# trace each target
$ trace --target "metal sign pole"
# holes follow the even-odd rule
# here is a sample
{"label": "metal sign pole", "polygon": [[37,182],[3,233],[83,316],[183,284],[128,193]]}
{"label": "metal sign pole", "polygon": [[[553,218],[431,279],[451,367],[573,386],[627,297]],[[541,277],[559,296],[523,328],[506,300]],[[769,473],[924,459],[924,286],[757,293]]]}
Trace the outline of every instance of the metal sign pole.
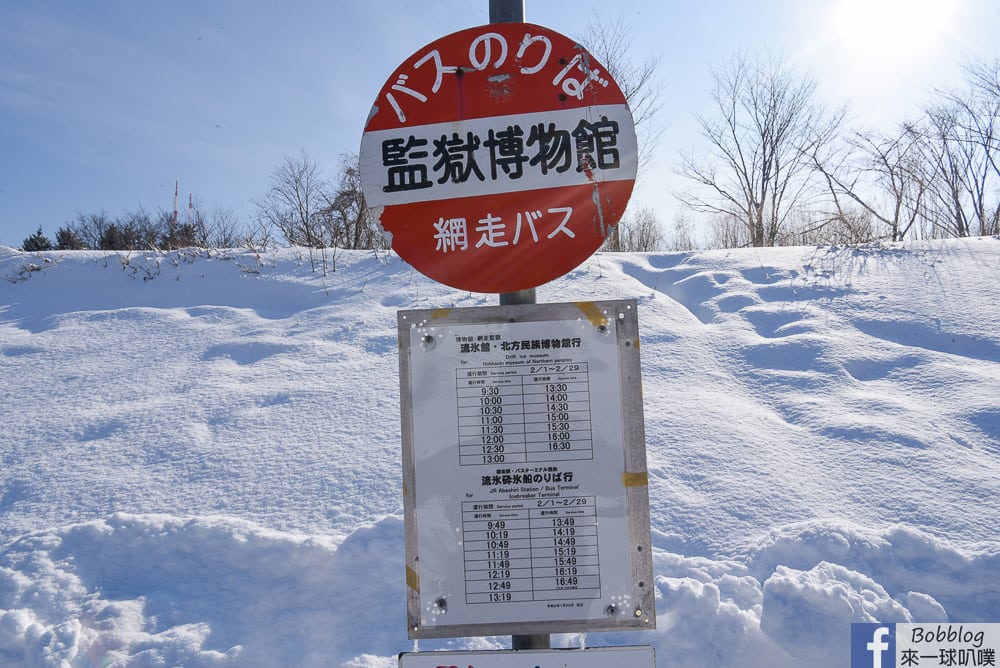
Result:
{"label": "metal sign pole", "polygon": [[[524,23],[524,0],[489,0],[489,9],[490,23]],[[512,635],[512,650],[548,649],[552,646],[549,634],[529,634],[525,635]],[[536,292],[534,287],[529,289],[499,294],[499,302],[501,306],[505,305],[536,304]]]}
{"label": "metal sign pole", "polygon": [[[524,0],[489,0],[489,11],[490,23],[519,23],[524,22]],[[536,299],[535,288],[499,294],[499,305],[536,304]],[[547,648],[548,644],[543,647]]]}

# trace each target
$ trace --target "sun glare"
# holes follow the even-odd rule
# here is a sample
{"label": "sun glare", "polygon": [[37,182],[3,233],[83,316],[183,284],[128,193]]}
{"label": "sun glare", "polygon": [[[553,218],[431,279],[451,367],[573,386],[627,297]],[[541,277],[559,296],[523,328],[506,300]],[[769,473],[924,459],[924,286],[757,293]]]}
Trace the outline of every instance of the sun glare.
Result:
{"label": "sun glare", "polygon": [[839,50],[874,65],[902,64],[907,60],[920,60],[938,49],[950,31],[956,12],[957,2],[936,0],[840,0],[833,5],[831,28]]}

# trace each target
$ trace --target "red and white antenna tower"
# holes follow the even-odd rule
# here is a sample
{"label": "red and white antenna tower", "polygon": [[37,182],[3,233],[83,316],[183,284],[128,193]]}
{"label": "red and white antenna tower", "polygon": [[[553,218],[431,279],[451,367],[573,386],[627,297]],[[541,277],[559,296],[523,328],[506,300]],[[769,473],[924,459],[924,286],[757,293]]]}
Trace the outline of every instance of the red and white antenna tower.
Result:
{"label": "red and white antenna tower", "polygon": [[175,180],[175,195],[174,199],[173,222],[173,226],[176,228],[178,224],[178,208],[179,186],[179,180]]}

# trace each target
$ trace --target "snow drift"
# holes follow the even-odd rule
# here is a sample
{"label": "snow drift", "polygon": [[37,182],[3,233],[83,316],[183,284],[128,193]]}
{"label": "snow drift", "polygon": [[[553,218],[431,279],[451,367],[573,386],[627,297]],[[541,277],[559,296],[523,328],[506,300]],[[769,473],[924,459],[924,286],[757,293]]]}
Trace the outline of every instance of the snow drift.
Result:
{"label": "snow drift", "polygon": [[[496,296],[458,292],[425,279],[390,253],[327,251],[327,274],[302,250],[28,254],[1,248],[0,273],[0,666],[388,666],[416,644],[406,639],[395,313],[397,309],[496,304]],[[555,636],[555,646],[653,644],[660,666],[845,666],[851,621],[1000,621],[1000,291],[1000,239],[986,238],[862,247],[785,248],[655,254],[599,254],[565,277],[538,289],[540,302],[636,298],[639,304],[658,625],[656,632]],[[419,650],[509,647],[508,637],[421,641]]]}

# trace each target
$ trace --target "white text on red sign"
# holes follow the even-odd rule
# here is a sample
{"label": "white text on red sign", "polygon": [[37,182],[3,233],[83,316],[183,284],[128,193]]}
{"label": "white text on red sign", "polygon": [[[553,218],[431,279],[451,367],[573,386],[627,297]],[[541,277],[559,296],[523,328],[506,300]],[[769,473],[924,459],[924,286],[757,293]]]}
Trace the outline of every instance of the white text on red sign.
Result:
{"label": "white text on red sign", "polygon": [[[474,245],[475,249],[484,246],[496,248],[523,243],[529,235],[534,244],[540,240],[536,223],[546,216],[556,221],[553,229],[543,235],[549,240],[561,234],[574,239],[576,234],[567,226],[573,214],[573,207],[552,207],[543,214],[541,210],[518,212],[511,230],[501,217],[489,213],[475,221],[474,233],[479,236]],[[441,217],[434,225],[435,250],[442,253],[468,250],[470,246],[468,220],[464,217]]]}
{"label": "white text on red sign", "polygon": [[[386,100],[393,109],[401,123],[406,123],[406,115],[400,100],[407,98],[397,97],[396,93],[422,104],[439,91],[445,76],[461,76],[462,66],[454,64],[445,64],[439,51],[433,48],[414,63],[413,72],[425,68],[433,68],[434,78],[429,90],[423,87],[414,88],[409,74],[400,73],[386,96]],[[564,94],[581,100],[587,86],[593,82],[604,87],[608,86],[608,80],[603,77],[599,69],[590,67],[590,57],[578,52],[551,80],[552,86],[560,86]],[[471,40],[468,51],[468,60],[474,70],[481,71],[491,67],[495,70],[501,69],[507,61],[510,48],[505,37],[495,32],[487,32]],[[519,69],[520,74],[529,76],[540,73],[547,65],[552,54],[552,44],[550,39],[543,35],[532,35],[526,32],[517,48],[515,59],[531,65],[522,65]]]}

